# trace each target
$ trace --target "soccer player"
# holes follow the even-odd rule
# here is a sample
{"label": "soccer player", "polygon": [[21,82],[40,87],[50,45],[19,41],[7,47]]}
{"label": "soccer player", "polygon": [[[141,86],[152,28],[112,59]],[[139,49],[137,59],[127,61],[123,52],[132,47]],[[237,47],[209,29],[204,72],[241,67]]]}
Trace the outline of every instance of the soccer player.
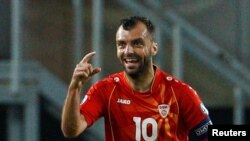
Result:
{"label": "soccer player", "polygon": [[73,73],[72,79],[69,85],[68,91],[63,109],[61,127],[65,137],[76,137],[102,116],[105,120],[105,135],[106,141],[188,141],[190,133],[194,133],[198,140],[207,140],[208,125],[212,124],[208,112],[196,91],[187,84],[175,78],[154,64],[152,58],[157,54],[158,46],[154,38],[155,33],[154,25],[146,17],[134,16],[129,18],[121,20],[121,24],[119,26],[116,35],[116,42],[117,56],[123,66],[124,71],[113,74],[97,82],[90,87],[83,100],[80,99],[80,92],[82,87],[92,76],[101,71],[101,68],[92,66],[90,62],[96,52],[89,52],[76,66]]}

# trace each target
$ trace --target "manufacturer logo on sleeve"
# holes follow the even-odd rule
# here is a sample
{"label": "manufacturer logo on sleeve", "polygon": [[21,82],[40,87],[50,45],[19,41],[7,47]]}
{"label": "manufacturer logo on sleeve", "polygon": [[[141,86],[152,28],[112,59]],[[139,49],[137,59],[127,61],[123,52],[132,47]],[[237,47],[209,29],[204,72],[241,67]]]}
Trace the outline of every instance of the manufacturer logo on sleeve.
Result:
{"label": "manufacturer logo on sleeve", "polygon": [[207,109],[203,103],[201,103],[200,106],[201,110],[204,114],[208,115],[209,113]]}

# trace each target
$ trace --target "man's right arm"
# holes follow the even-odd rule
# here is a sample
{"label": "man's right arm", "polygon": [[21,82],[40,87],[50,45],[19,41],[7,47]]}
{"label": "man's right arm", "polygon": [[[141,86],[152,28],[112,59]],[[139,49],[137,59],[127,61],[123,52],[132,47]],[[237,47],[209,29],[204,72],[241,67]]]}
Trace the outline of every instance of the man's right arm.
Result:
{"label": "man's right arm", "polygon": [[63,133],[65,137],[75,137],[77,136],[87,128],[87,123],[82,114],[81,116],[80,109],[80,94],[82,86],[95,74],[101,71],[101,68],[93,68],[89,61],[95,54],[95,52],[91,52],[85,56],[84,57],[80,62],[80,63],[76,65],[68,90],[67,94],[63,108],[62,113],[61,128]]}
{"label": "man's right arm", "polygon": [[75,137],[77,136],[86,129],[87,125],[87,124],[83,116],[83,115],[80,114],[80,89],[73,89],[73,90],[69,88],[68,93],[66,97],[63,109],[62,114],[61,128],[63,133],[65,137]]}

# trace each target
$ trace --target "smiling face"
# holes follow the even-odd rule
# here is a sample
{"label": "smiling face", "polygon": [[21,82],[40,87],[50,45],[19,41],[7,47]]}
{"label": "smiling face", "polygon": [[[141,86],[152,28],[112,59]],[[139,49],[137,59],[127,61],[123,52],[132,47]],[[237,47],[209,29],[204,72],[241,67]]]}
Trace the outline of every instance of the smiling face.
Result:
{"label": "smiling face", "polygon": [[128,30],[125,30],[122,25],[119,28],[116,35],[117,56],[125,70],[126,73],[132,77],[137,77],[144,73],[148,72],[152,67],[152,56],[156,55],[157,50],[157,46],[156,45],[153,41],[152,37],[148,32],[146,26],[142,22],[138,22],[134,27]]}

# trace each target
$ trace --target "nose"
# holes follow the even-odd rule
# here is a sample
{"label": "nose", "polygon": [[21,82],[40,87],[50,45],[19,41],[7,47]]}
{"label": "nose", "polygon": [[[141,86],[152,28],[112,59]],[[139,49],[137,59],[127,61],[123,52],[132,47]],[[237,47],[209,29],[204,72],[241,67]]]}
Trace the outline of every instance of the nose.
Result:
{"label": "nose", "polygon": [[131,45],[127,45],[125,50],[125,54],[129,54],[134,53],[134,50],[132,46]]}

